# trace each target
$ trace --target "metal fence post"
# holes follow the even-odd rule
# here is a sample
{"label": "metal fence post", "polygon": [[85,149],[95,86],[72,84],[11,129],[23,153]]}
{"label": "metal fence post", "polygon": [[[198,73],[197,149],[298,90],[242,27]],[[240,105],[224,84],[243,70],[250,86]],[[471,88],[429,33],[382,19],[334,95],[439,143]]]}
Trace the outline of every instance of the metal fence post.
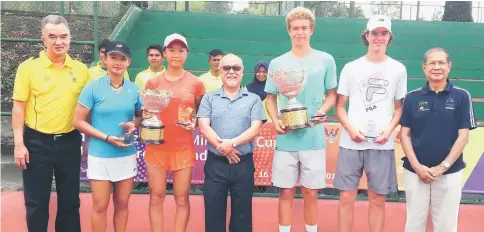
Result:
{"label": "metal fence post", "polygon": [[400,1],[400,20],[402,20],[403,16],[403,1]]}
{"label": "metal fence post", "polygon": [[419,19],[420,7],[420,1],[417,1],[417,5],[416,18],[417,21],[421,19]]}
{"label": "metal fence post", "polygon": [[189,9],[190,3],[189,5],[189,1],[185,1],[185,11],[187,12],[191,11]]}
{"label": "metal fence post", "polygon": [[354,18],[355,12],[355,1],[350,1],[349,13],[349,17],[352,18]]}
{"label": "metal fence post", "polygon": [[94,41],[93,56],[94,56],[93,59],[95,62],[98,58],[98,50],[99,32],[99,1],[93,1],[93,8],[94,26]]}
{"label": "metal fence post", "polygon": [[60,1],[60,15],[63,16],[64,16],[65,8],[65,2],[64,1]]}
{"label": "metal fence post", "polygon": [[278,14],[276,15],[281,15],[282,11],[282,1],[278,1]]}

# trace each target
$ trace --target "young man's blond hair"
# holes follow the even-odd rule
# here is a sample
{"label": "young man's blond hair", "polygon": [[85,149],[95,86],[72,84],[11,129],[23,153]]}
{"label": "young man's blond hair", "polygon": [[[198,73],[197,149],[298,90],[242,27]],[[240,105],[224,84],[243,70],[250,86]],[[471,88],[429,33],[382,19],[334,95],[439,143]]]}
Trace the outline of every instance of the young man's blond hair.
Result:
{"label": "young man's blond hair", "polygon": [[312,29],[314,29],[315,21],[315,17],[311,10],[308,9],[303,7],[296,7],[287,14],[286,19],[286,25],[289,31],[290,27],[290,23],[294,20],[301,19],[306,19],[310,21],[311,30]]}
{"label": "young man's blond hair", "polygon": [[[288,13],[286,17],[286,25],[291,44],[291,50],[271,60],[267,73],[288,69],[303,68],[309,72],[305,87],[299,94],[302,99],[300,103],[306,106],[308,115],[312,117],[311,121],[313,126],[289,131],[278,117],[278,109],[283,108],[288,104],[287,98],[282,97],[277,83],[271,78],[267,78],[264,90],[267,94],[266,101],[266,110],[278,135],[276,139],[277,145],[274,152],[271,181],[273,186],[280,189],[278,213],[279,225],[279,232],[290,232],[292,224],[292,205],[298,183],[301,187],[304,203],[304,221],[307,232],[318,232],[318,213],[317,194],[320,189],[326,188],[326,142],[323,123],[326,119],[326,112],[329,112],[336,102],[337,70],[335,61],[333,56],[323,51],[312,48],[310,41],[314,31],[315,17],[312,11],[303,7],[297,7]],[[298,163],[302,165],[292,165]]]}

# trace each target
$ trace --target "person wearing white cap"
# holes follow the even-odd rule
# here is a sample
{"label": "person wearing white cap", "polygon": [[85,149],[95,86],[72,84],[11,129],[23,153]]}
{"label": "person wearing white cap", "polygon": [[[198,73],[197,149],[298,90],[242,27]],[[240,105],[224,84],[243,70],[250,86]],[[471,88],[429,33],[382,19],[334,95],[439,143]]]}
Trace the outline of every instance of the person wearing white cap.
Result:
{"label": "person wearing white cap", "polygon": [[[129,215],[128,204],[137,170],[136,148],[133,144],[133,132],[140,126],[141,118],[141,99],[137,85],[123,77],[125,72],[131,61],[131,53],[129,47],[121,41],[110,41],[106,46],[105,54],[103,58],[107,68],[107,75],[88,83],[81,92],[73,120],[74,127],[85,134],[89,136],[88,155],[88,166],[87,175],[90,180],[92,192],[93,204],[91,216],[91,225],[92,231],[106,231],[107,220],[107,209],[110,201],[111,189],[113,187],[114,216],[113,221],[115,231],[125,231]],[[92,123],[86,121],[89,115]]]}
{"label": "person wearing white cap", "polygon": [[[146,144],[144,159],[147,168],[150,197],[149,213],[152,232],[158,232],[163,231],[163,203],[166,193],[166,186],[168,171],[173,172],[174,196],[176,205],[175,224],[175,232],[185,231],[188,223],[190,212],[189,192],[191,183],[192,169],[196,159],[193,131],[196,126],[196,113],[199,107],[202,97],[205,93],[205,88],[201,80],[183,68],[188,54],[188,44],[185,38],[178,34],[171,34],[165,38],[163,50],[167,65],[167,70],[161,74],[153,77],[146,82],[145,89],[167,90],[173,92],[167,107],[156,116],[165,124],[164,133],[165,142],[161,144]],[[150,113],[143,111],[143,118],[151,117]]]}
{"label": "person wearing white cap", "polygon": [[[352,227],[354,203],[360,180],[364,170],[367,177],[369,205],[369,226],[371,232],[382,232],[384,227],[385,209],[385,195],[397,191],[397,184],[394,149],[394,138],[393,131],[398,126],[402,111],[403,99],[407,91],[407,74],[405,66],[399,62],[386,55],[386,51],[393,38],[390,18],[382,15],[375,15],[370,18],[367,24],[367,28],[361,36],[363,44],[368,47],[367,54],[345,65],[342,70],[339,81],[337,102],[335,108],[336,116],[344,128],[340,140],[337,165],[334,183],[334,187],[340,190],[339,211],[339,232],[351,231]],[[345,107],[349,100],[349,108],[347,113]]]}

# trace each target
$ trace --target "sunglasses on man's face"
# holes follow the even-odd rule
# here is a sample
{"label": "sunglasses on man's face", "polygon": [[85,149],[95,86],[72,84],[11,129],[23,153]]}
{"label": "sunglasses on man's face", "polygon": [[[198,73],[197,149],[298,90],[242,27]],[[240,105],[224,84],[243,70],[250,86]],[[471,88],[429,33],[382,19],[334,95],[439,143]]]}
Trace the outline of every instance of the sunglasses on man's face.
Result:
{"label": "sunglasses on man's face", "polygon": [[236,72],[240,71],[242,68],[241,66],[222,66],[222,70],[228,72],[231,70],[234,70]]}

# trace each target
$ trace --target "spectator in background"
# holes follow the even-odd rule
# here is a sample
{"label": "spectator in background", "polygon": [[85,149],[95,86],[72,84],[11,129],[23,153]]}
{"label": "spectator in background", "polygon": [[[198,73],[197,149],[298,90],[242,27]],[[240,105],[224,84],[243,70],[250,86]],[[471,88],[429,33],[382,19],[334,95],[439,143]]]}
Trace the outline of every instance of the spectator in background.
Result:
{"label": "spectator in background", "polygon": [[[92,81],[82,90],[74,116],[73,124],[76,129],[90,136],[87,176],[90,180],[92,192],[93,206],[91,216],[91,223],[92,231],[99,232],[106,232],[107,220],[107,211],[111,197],[111,189],[113,189],[114,214],[113,223],[115,231],[125,231],[129,213],[128,204],[137,170],[136,149],[133,144],[132,135],[140,125],[141,119],[141,100],[138,87],[133,83],[124,79],[123,74],[131,62],[131,53],[129,47],[121,41],[110,41],[106,47],[106,56],[105,61],[108,74],[104,77]],[[90,116],[92,120],[92,125],[85,120]]]}
{"label": "spectator in background", "polygon": [[57,211],[55,223],[55,231],[81,232],[79,209],[80,203],[79,195],[80,187],[81,145],[82,141],[81,135],[72,125],[74,110],[81,91],[90,79],[88,70],[86,65],[70,57],[68,53],[70,46],[71,36],[67,21],[62,16],[51,15],[44,17],[41,23],[41,39],[47,49],[40,52],[39,56],[28,59],[19,65],[16,75],[13,92],[12,125],[15,145],[14,150],[15,162],[22,170],[27,227],[29,232],[48,232],[49,212],[49,205],[53,176],[55,177],[57,196]]}
{"label": "spectator in background", "polygon": [[162,73],[166,71],[164,66],[162,65],[163,61],[163,50],[161,46],[157,44],[152,44],[154,45],[150,45],[147,49],[147,60],[149,64],[149,68],[139,73],[136,77],[135,82],[138,87],[142,92],[144,89],[144,87],[148,79],[152,77]]}
{"label": "spectator in background", "polygon": [[199,77],[200,79],[203,83],[207,92],[207,93],[219,90],[222,85],[222,81],[220,77],[219,66],[220,61],[224,54],[220,49],[214,49],[209,52],[209,60],[210,70],[206,73],[202,75]]}
{"label": "spectator in background", "polygon": [[[107,45],[110,41],[108,39],[104,39],[99,43],[98,50],[99,61],[93,66],[89,68],[89,72],[90,74],[91,80],[96,80],[107,75],[107,73],[106,64],[104,63],[105,57],[105,49]],[[123,75],[125,79],[130,80],[129,74],[126,70]]]}
{"label": "spectator in background", "polygon": [[477,127],[470,93],[466,90],[453,85],[448,78],[452,64],[448,52],[442,48],[432,48],[425,53],[424,60],[422,67],[428,82],[422,87],[408,93],[404,100],[402,117],[400,122],[401,128],[401,134],[400,141],[405,154],[403,161],[407,212],[405,232],[422,232],[426,230],[428,212],[430,208],[435,232],[458,232],[459,205],[461,200],[463,171],[466,165],[463,158],[463,151],[468,141],[469,131]]}
{"label": "spectator in background", "polygon": [[266,117],[269,118],[268,114],[267,113],[265,105],[265,101],[267,94],[264,90],[268,74],[267,72],[268,70],[269,65],[267,61],[260,61],[255,65],[254,72],[254,77],[253,81],[246,86],[247,90],[250,92],[257,94],[260,98],[262,102]]}
{"label": "spectator in background", "polygon": [[203,98],[197,115],[201,133],[209,142],[207,158],[205,165],[204,197],[205,211],[205,231],[216,232],[226,232],[226,224],[227,197],[230,190],[231,196],[231,215],[229,228],[230,232],[252,232],[252,201],[254,182],[253,139],[258,135],[262,123],[266,120],[260,98],[255,94],[249,92],[241,86],[243,75],[243,66],[241,58],[232,54],[228,54],[221,59],[221,75],[224,86],[217,91],[206,94]]}

